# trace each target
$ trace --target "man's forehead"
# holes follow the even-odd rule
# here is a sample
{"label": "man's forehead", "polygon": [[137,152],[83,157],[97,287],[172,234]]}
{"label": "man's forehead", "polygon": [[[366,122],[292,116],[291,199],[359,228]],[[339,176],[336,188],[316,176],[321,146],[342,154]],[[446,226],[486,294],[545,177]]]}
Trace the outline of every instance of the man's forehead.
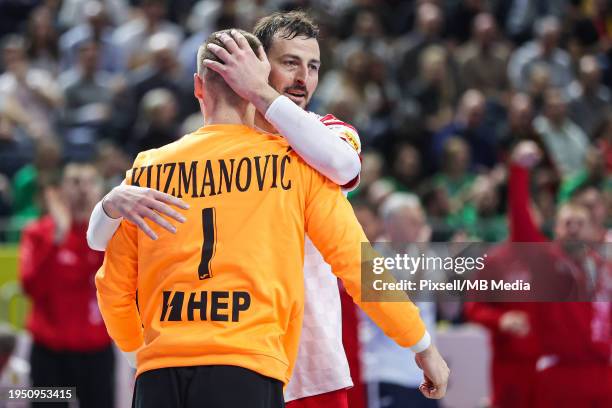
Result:
{"label": "man's forehead", "polygon": [[273,38],[268,53],[271,55],[279,56],[291,54],[307,60],[313,60],[320,61],[320,51],[318,41],[314,38],[307,38],[303,36],[298,36],[291,38],[285,38],[280,34],[276,34]]}
{"label": "man's forehead", "polygon": [[88,166],[71,166],[66,168],[64,172],[64,178],[74,181],[75,180],[79,180],[95,178],[97,175],[95,168]]}

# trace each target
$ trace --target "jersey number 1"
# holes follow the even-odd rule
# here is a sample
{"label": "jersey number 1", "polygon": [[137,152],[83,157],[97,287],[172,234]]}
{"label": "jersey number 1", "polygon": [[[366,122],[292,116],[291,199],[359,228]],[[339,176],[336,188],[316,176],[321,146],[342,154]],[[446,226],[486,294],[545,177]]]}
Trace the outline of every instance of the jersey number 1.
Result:
{"label": "jersey number 1", "polygon": [[201,260],[198,269],[198,275],[200,280],[206,279],[212,277],[212,272],[210,266],[211,261],[214,255],[216,243],[216,230],[215,209],[211,207],[202,209],[203,245],[202,243]]}

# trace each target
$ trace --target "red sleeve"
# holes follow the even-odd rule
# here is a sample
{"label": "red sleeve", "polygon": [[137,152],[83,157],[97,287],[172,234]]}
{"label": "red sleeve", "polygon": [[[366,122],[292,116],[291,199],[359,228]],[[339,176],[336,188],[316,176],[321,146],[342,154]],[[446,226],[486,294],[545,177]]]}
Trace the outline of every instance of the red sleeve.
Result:
{"label": "red sleeve", "polygon": [[507,311],[496,307],[493,304],[477,302],[466,302],[464,305],[464,311],[465,315],[468,320],[481,325],[492,331],[497,331],[499,327],[499,321],[502,315]]}
{"label": "red sleeve", "polygon": [[[466,302],[464,305],[464,313],[466,318],[473,322],[481,325],[493,332],[499,331],[499,321],[501,317],[508,309],[505,307],[500,307],[499,303],[481,302]],[[497,280],[504,279],[508,257],[512,257],[510,252],[512,244],[504,243],[494,248],[487,260],[486,267],[476,275],[475,279]]]}
{"label": "red sleeve", "polygon": [[49,262],[54,251],[57,247],[49,238],[45,236],[45,231],[41,228],[41,224],[37,222],[28,227],[23,231],[19,251],[19,271],[20,279],[24,292],[33,298],[40,298],[44,296],[47,285],[47,277],[43,276],[50,270],[45,266]]}
{"label": "red sleeve", "polygon": [[537,226],[530,211],[529,205],[530,201],[529,180],[529,170],[513,163],[510,167],[509,186],[509,210],[510,240],[513,242],[544,242],[549,241],[541,232]]}

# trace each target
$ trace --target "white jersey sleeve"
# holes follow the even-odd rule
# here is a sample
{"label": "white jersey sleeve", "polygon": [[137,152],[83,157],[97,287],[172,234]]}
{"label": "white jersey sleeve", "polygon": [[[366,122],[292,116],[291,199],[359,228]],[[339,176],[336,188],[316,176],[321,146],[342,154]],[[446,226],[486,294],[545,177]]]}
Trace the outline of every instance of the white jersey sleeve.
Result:
{"label": "white jersey sleeve", "polygon": [[320,116],[302,109],[285,96],[278,96],[267,110],[265,117],[288,142],[295,152],[310,165],[338,185],[342,186],[353,181],[360,171],[361,165],[359,155],[353,147],[343,141],[354,139],[347,136],[337,138],[333,136],[345,133],[338,130],[337,124],[332,121],[322,121]]}
{"label": "white jersey sleeve", "polygon": [[[330,113],[324,116],[316,115],[322,123],[330,130],[342,140],[348,144],[359,156],[361,161],[361,143],[359,135],[356,129],[351,125],[340,120]],[[352,180],[342,186],[343,190],[347,192],[354,190],[359,184],[360,178],[360,174],[357,174]]]}
{"label": "white jersey sleeve", "polygon": [[90,248],[99,251],[105,251],[108,243],[118,228],[123,218],[114,219],[107,215],[102,206],[103,199],[96,204],[90,218],[87,233],[87,240]]}

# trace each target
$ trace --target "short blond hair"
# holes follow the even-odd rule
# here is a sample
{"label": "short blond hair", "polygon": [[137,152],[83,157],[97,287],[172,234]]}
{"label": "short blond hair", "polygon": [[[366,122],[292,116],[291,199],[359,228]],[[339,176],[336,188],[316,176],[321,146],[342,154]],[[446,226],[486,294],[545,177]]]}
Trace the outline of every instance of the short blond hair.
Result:
{"label": "short blond hair", "polygon": [[238,98],[240,97],[232,90],[218,73],[208,68],[204,65],[204,60],[208,59],[216,62],[223,63],[213,52],[208,49],[208,44],[215,44],[220,47],[225,48],[225,44],[217,37],[224,32],[231,37],[231,31],[234,30],[242,34],[246,39],[253,51],[257,54],[258,49],[261,45],[260,41],[252,34],[240,29],[226,29],[217,31],[212,33],[203,44],[199,47],[197,55],[197,73],[207,84],[213,86],[218,91],[229,97]]}

